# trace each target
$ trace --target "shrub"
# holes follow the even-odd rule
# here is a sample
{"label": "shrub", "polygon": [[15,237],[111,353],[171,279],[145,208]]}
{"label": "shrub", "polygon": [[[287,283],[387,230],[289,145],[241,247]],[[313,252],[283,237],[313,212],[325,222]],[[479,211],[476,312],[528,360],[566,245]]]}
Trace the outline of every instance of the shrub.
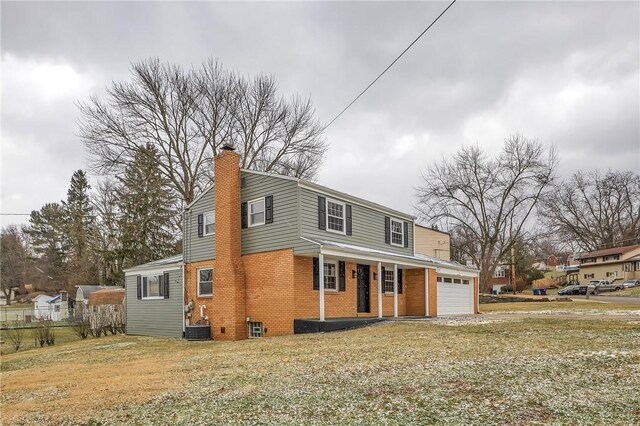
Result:
{"label": "shrub", "polygon": [[16,321],[12,326],[6,329],[5,332],[7,338],[16,352],[19,351],[23,341],[25,330],[23,321]]}
{"label": "shrub", "polygon": [[45,343],[50,346],[55,344],[55,333],[52,326],[53,322],[47,319],[40,319],[34,331],[34,336],[35,346],[43,347]]}

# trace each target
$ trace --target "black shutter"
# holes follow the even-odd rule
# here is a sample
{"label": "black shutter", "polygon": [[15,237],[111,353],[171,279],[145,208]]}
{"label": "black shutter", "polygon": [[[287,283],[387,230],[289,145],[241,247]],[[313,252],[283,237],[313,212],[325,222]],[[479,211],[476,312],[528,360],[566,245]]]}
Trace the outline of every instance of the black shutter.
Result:
{"label": "black shutter", "polygon": [[326,230],[326,201],[325,197],[319,196],[318,197],[318,229],[322,230]]}
{"label": "black shutter", "polygon": [[391,242],[391,236],[390,221],[390,217],[386,216],[385,217],[385,242],[386,244],[390,244]]}
{"label": "black shutter", "polygon": [[245,202],[241,204],[241,228],[243,228],[243,229],[248,227],[248,209],[247,202]]}
{"label": "black shutter", "polygon": [[137,277],[137,298],[138,300],[142,299],[142,278],[139,274]]}
{"label": "black shutter", "polygon": [[381,270],[381,289],[382,293],[385,293],[385,279],[386,281],[385,267],[382,267]]}
{"label": "black shutter", "polygon": [[346,213],[346,235],[352,235],[352,206],[348,204],[347,203],[345,207]]}
{"label": "black shutter", "polygon": [[315,290],[319,290],[319,259],[317,258],[313,258],[313,289]]}
{"label": "black shutter", "polygon": [[402,294],[402,270],[400,269],[398,269],[398,287],[397,285],[398,290],[398,294]]}
{"label": "black shutter", "polygon": [[265,197],[265,222],[266,224],[273,223],[273,196],[271,195]]}
{"label": "black shutter", "polygon": [[164,292],[163,293],[165,299],[168,299],[169,297],[169,284],[170,286],[169,272],[164,272],[163,277]]}
{"label": "black shutter", "polygon": [[409,242],[408,233],[408,228],[409,230],[408,222],[405,221],[404,224],[404,236],[403,234],[404,240],[404,247],[407,248],[408,248],[408,240]]}
{"label": "black shutter", "polygon": [[346,291],[345,262],[343,261],[339,261],[339,291]]}
{"label": "black shutter", "polygon": [[199,214],[197,218],[198,220],[198,238],[203,237],[203,229],[204,225],[203,220],[203,214]]}

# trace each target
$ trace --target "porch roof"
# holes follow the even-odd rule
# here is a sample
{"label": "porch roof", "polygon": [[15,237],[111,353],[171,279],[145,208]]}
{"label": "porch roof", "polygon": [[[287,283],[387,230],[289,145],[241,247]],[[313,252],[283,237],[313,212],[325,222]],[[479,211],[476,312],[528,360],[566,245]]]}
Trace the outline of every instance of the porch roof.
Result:
{"label": "porch roof", "polygon": [[415,268],[431,268],[444,273],[456,273],[463,272],[477,274],[478,270],[461,264],[456,262],[449,261],[421,254],[406,255],[365,247],[332,241],[322,240],[305,237],[301,237],[304,239],[319,246],[318,253],[322,253],[330,256],[341,256],[386,263],[394,263],[403,266]]}

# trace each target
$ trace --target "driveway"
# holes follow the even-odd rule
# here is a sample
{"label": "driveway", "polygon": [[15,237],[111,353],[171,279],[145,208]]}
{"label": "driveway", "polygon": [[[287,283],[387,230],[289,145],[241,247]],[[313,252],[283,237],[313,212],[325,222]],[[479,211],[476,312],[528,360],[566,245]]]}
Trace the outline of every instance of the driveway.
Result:
{"label": "driveway", "polygon": [[[627,304],[640,305],[640,298],[636,297],[609,296],[595,296],[591,295],[588,300],[596,301]],[[581,296],[571,295],[570,298],[575,299],[581,299],[585,300],[587,296]]]}

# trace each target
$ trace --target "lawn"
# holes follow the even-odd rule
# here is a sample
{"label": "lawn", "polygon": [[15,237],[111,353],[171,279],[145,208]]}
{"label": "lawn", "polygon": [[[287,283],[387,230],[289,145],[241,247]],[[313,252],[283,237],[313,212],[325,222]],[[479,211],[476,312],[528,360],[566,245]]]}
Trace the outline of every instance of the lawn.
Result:
{"label": "lawn", "polygon": [[[55,343],[57,345],[78,340],[80,339],[74,332],[71,327],[54,327]],[[26,350],[41,349],[34,341],[34,329],[25,329],[24,332],[22,345],[19,351],[22,352]],[[2,342],[0,346],[0,354],[4,355],[15,352],[14,348],[13,348],[9,339],[8,339],[6,330],[0,330],[0,342]]]}
{"label": "lawn", "polygon": [[602,314],[602,315],[614,313],[634,315],[640,315],[640,305],[636,304],[625,304],[623,300],[619,303],[613,303],[594,301],[589,301],[582,299],[578,299],[570,302],[542,301],[499,303],[494,303],[480,304],[479,309],[481,313],[499,313],[530,312],[547,311],[551,314],[578,313],[579,314]]}
{"label": "lawn", "polygon": [[615,296],[636,297],[640,297],[640,287],[634,287],[632,288],[624,289],[619,291],[608,293],[603,293],[602,295],[610,296]]}
{"label": "lawn", "polygon": [[181,425],[228,424],[510,424],[638,424],[640,417],[640,321],[565,320],[549,318],[522,320],[485,319],[396,322],[343,332],[248,340],[239,342],[188,342],[181,340],[126,336],[116,336],[74,342],[3,356],[1,370],[2,424],[176,424]]}

